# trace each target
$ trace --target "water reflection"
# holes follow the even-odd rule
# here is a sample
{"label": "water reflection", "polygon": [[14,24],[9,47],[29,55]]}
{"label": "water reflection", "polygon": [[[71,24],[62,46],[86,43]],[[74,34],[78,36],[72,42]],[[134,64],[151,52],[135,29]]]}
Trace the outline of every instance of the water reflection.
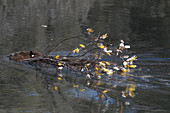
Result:
{"label": "water reflection", "polygon": [[[170,64],[169,59],[170,58],[169,54],[170,30],[169,7],[170,3],[169,0],[153,0],[147,1],[133,0],[129,1],[105,0],[85,0],[38,0],[34,1],[24,0],[20,1],[2,0],[0,3],[0,19],[1,23],[0,32],[0,41],[1,57],[10,53],[23,50],[36,50],[42,52],[47,51],[64,38],[81,34],[84,29],[90,26],[96,29],[96,31],[107,32],[112,42],[122,39],[131,44],[133,52],[139,56],[137,63],[138,69],[127,75],[117,76],[113,81],[99,81],[95,83],[98,87],[96,89],[107,88],[112,90],[106,95],[111,98],[103,99],[97,96],[98,94],[94,87],[89,88],[82,85],[82,88],[86,88],[88,90],[81,92],[73,88],[74,81],[70,77],[58,82],[57,77],[41,71],[37,73],[35,70],[29,67],[25,67],[21,64],[13,64],[13,63],[0,60],[0,86],[1,91],[0,95],[0,112],[4,113],[9,112],[15,113],[20,112],[44,112],[48,113],[63,112],[110,112],[169,112],[169,98],[170,76],[169,68]],[[121,83],[127,83],[128,80],[128,84],[136,84],[136,96],[132,99],[130,98],[122,99],[121,92],[126,90],[126,86]],[[71,47],[72,44],[75,44],[75,40],[71,40],[62,50],[66,50]],[[62,91],[56,91],[53,87],[57,85]],[[47,27],[42,27],[42,25],[47,25]],[[85,96],[87,95],[91,95],[91,97]]]}

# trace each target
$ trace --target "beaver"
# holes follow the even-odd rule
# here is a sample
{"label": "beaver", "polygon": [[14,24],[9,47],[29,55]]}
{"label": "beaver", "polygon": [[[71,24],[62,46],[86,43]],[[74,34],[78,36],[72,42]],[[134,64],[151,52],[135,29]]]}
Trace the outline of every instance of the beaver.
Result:
{"label": "beaver", "polygon": [[24,62],[24,61],[29,59],[34,58],[41,56],[42,56],[42,54],[38,52],[32,51],[18,51],[20,52],[16,52],[9,55],[9,59],[17,62]]}

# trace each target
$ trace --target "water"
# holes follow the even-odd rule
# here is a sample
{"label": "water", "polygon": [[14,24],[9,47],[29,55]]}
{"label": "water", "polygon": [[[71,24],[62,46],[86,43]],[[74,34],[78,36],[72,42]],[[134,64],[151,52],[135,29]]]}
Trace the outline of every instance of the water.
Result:
{"label": "water", "polygon": [[[1,52],[0,67],[0,112],[3,113],[78,113],[111,113],[109,112],[125,113],[148,112],[165,113],[169,112],[170,98],[169,99],[170,89],[170,51],[169,47],[170,41],[170,0],[151,0],[147,1],[143,0],[120,1],[114,0],[85,0],[87,1],[81,0],[38,0],[34,1],[26,0],[19,0],[15,1],[7,0],[0,0],[0,19],[1,23],[0,32],[0,48]],[[88,88],[82,84],[80,85],[80,89],[86,88],[86,91],[81,92],[74,88],[73,87],[74,82],[71,78],[58,83],[56,77],[50,74],[26,65],[6,61],[3,57],[10,53],[25,50],[36,50],[44,53],[55,45],[64,38],[79,35],[88,27],[93,27],[98,35],[98,32],[105,33],[107,32],[113,43],[122,39],[131,45],[131,54],[135,54],[139,57],[135,63],[139,67],[129,74],[119,78],[121,82],[120,84],[109,81],[104,81],[105,85],[100,88],[103,89],[108,88],[112,90],[106,94],[111,98],[103,100],[97,97],[96,89]],[[125,99],[121,97],[121,91],[126,90],[126,82],[132,83],[136,85],[135,96],[134,98],[127,98]],[[67,51],[72,48],[72,44],[79,44],[75,40],[71,40],[60,50]],[[57,91],[52,88],[57,84],[61,90]],[[42,26],[47,24],[47,28]]]}

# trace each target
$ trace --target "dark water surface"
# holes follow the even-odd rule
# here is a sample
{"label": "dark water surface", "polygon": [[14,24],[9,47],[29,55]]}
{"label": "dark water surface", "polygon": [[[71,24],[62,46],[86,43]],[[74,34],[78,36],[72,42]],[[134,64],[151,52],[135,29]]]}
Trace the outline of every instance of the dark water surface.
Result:
{"label": "dark water surface", "polygon": [[[143,112],[166,113],[170,112],[170,0],[0,0],[0,20],[1,24],[0,29],[0,92],[0,113],[124,113],[138,113]],[[117,85],[108,81],[107,81],[109,85],[105,86],[112,90],[108,93],[109,99],[103,100],[98,97],[95,89],[88,88],[82,84],[80,87],[88,89],[84,92],[79,92],[74,88],[72,87],[74,83],[73,81],[64,80],[60,83],[55,80],[56,78],[49,73],[45,73],[28,66],[5,61],[3,57],[13,52],[25,50],[34,50],[44,52],[50,48],[54,47],[58,42],[67,37],[76,36],[83,32],[88,27],[94,28],[96,32],[108,33],[112,43],[121,39],[130,44],[132,54],[138,55],[138,60],[134,62],[139,66],[132,72],[121,78],[125,81]],[[121,98],[121,91],[126,89],[125,82],[131,82],[136,85],[135,98]],[[67,43],[69,45],[64,47],[60,50],[68,51],[71,46],[78,43],[73,40]],[[59,84],[61,91],[55,91],[52,87]],[[43,27],[42,25],[47,25],[47,27]]]}

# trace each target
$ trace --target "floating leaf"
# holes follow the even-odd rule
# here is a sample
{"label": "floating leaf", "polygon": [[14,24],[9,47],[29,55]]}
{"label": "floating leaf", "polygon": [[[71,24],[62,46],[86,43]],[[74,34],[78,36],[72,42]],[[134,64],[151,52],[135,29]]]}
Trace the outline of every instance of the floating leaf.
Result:
{"label": "floating leaf", "polygon": [[90,81],[87,81],[87,85],[90,85]]}
{"label": "floating leaf", "polygon": [[134,65],[130,65],[129,67],[132,68],[136,68],[138,66]]}
{"label": "floating leaf", "polygon": [[95,70],[97,70],[98,72],[99,69],[98,65],[97,67],[96,65]]}
{"label": "floating leaf", "polygon": [[105,39],[108,37],[107,34],[107,33],[102,37]]}
{"label": "floating leaf", "polygon": [[133,55],[135,56],[133,56],[130,58],[125,61],[129,61],[128,62],[136,60],[137,56]]}
{"label": "floating leaf", "polygon": [[103,45],[98,46],[102,49],[106,46]]}
{"label": "floating leaf", "polygon": [[62,66],[63,65],[60,61],[58,64],[58,66]]}
{"label": "floating leaf", "polygon": [[124,68],[121,68],[121,71],[126,72],[124,73],[128,72],[128,70]]}
{"label": "floating leaf", "polygon": [[97,71],[94,72],[98,75],[104,75],[102,74],[101,74]]}
{"label": "floating leaf", "polygon": [[107,89],[103,91],[104,94],[108,92],[108,89]]}
{"label": "floating leaf", "polygon": [[62,80],[62,77],[58,77],[58,80]]}
{"label": "floating leaf", "polygon": [[130,91],[129,94],[129,96],[133,97],[131,98],[135,97],[135,95],[133,91]]}
{"label": "floating leaf", "polygon": [[97,81],[95,84],[99,86],[99,85],[103,85],[103,82],[101,81]]}
{"label": "floating leaf", "polygon": [[90,28],[87,29],[88,33],[90,33],[94,32],[94,30]]}
{"label": "floating leaf", "polygon": [[106,48],[105,47],[102,43],[98,43],[97,46],[98,47],[102,49]]}
{"label": "floating leaf", "polygon": [[107,65],[103,62],[99,62],[100,65],[105,67]]}
{"label": "floating leaf", "polygon": [[72,86],[76,88],[80,86],[78,84],[74,84],[74,85]]}
{"label": "floating leaf", "polygon": [[80,89],[81,92],[86,90],[85,87],[84,89]]}
{"label": "floating leaf", "polygon": [[110,62],[104,62],[108,65],[111,65]]}
{"label": "floating leaf", "polygon": [[110,56],[112,55],[108,52],[105,53]]}
{"label": "floating leaf", "polygon": [[103,71],[108,72],[110,70],[104,67],[103,68],[102,67]]}
{"label": "floating leaf", "polygon": [[90,74],[85,75],[90,79],[91,79],[91,78]]}
{"label": "floating leaf", "polygon": [[135,89],[136,85],[132,84],[131,83],[129,90],[130,91],[135,91]]}
{"label": "floating leaf", "polygon": [[101,79],[101,76],[99,75],[98,74],[97,79]]}
{"label": "floating leaf", "polygon": [[113,74],[113,70],[109,69],[111,70],[108,70],[107,74],[110,75],[111,75]]}
{"label": "floating leaf", "polygon": [[55,91],[56,90],[58,90],[60,89],[56,86],[54,86]]}
{"label": "floating leaf", "polygon": [[103,94],[98,94],[98,97],[104,98],[106,96]]}

